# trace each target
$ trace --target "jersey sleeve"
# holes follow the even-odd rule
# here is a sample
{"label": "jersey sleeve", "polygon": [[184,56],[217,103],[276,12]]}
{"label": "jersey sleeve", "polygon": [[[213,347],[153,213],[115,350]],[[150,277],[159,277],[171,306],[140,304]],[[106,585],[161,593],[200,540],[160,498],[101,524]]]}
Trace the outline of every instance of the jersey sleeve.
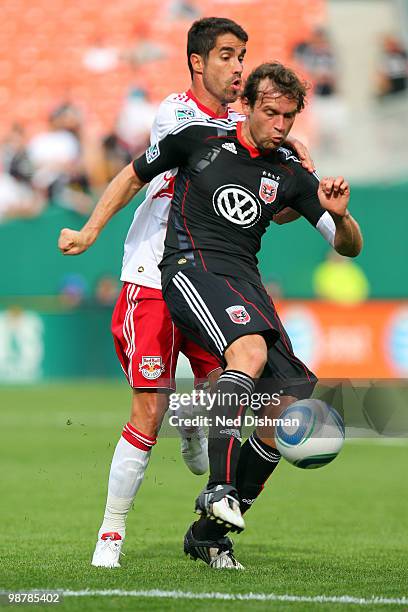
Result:
{"label": "jersey sleeve", "polygon": [[310,173],[300,165],[296,165],[295,173],[296,177],[296,188],[294,198],[290,205],[294,209],[307,219],[320,233],[331,246],[334,246],[334,242],[336,230],[335,224],[333,219],[329,212],[321,206],[317,193],[320,181],[316,173]]}
{"label": "jersey sleeve", "polygon": [[198,147],[202,144],[203,140],[208,133],[213,133],[213,129],[206,122],[202,121],[199,125],[182,125],[177,127],[163,139],[151,145],[140,157],[133,161],[133,167],[138,177],[145,183],[149,182],[158,175],[171,169],[187,165],[190,157]]}
{"label": "jersey sleeve", "polygon": [[143,182],[147,183],[160,174],[166,171],[183,165],[187,158],[188,150],[186,146],[186,139],[181,135],[168,134],[164,139],[153,144],[138,158],[133,161],[133,167],[137,175]]}
{"label": "jersey sleeve", "polygon": [[296,184],[293,199],[289,205],[307,219],[312,225],[316,226],[318,221],[325,211],[321,205],[317,194],[319,183],[319,179],[315,173],[310,173],[298,164],[292,166],[295,170]]}

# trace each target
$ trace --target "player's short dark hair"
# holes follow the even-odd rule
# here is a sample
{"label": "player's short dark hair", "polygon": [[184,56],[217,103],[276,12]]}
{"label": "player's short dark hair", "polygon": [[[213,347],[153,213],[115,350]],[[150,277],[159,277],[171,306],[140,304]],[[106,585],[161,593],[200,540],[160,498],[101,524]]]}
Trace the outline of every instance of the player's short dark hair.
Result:
{"label": "player's short dark hair", "polygon": [[308,87],[307,83],[300,80],[293,70],[277,62],[271,62],[262,64],[253,70],[247,78],[242,96],[247,99],[252,109],[259,97],[259,90],[260,82],[265,79],[270,79],[272,82],[276,91],[289,98],[297,101],[297,112],[299,112],[305,107],[305,99]]}
{"label": "player's short dark hair", "polygon": [[211,51],[215,46],[217,37],[223,34],[230,33],[234,35],[245,44],[248,40],[248,35],[244,29],[234,21],[226,18],[208,17],[195,21],[188,32],[187,45],[187,52],[188,66],[192,78],[193,76],[193,71],[190,59],[191,54],[195,53],[206,59]]}

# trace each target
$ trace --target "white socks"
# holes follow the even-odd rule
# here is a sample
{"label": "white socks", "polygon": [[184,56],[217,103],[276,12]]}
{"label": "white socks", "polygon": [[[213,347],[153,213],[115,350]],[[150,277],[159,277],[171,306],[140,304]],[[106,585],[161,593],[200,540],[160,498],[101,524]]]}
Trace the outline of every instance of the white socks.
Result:
{"label": "white socks", "polygon": [[119,533],[122,539],[125,537],[126,525],[126,518],[141,484],[150,458],[152,446],[156,443],[156,439],[141,433],[128,423],[123,430],[122,435],[116,447],[112,460],[109,479],[107,499],[103,522],[99,531],[98,538],[107,533]]}

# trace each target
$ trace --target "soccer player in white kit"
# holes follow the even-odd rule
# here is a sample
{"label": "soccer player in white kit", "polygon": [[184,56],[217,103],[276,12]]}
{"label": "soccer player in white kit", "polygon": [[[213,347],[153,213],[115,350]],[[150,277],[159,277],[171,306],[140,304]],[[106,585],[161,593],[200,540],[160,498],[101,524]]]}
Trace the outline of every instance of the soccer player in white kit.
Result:
{"label": "soccer player in white kit", "polygon": [[[168,393],[175,388],[175,371],[178,355],[181,350],[189,360],[197,383],[207,379],[214,383],[221,372],[219,361],[182,335],[173,323],[161,293],[161,280],[158,265],[162,259],[167,221],[177,168],[157,177],[150,183],[144,201],[137,209],[126,239],[121,277],[123,287],[113,313],[112,328],[116,350],[123,370],[132,389],[132,406],[129,421],[124,428],[112,459],[105,512],[92,561],[93,565],[101,567],[120,567],[119,558],[126,531],[126,519],[142,480],[165,413],[168,407]],[[180,123],[186,121],[221,118],[236,121],[244,118],[227,105],[236,101],[241,89],[243,64],[248,36],[239,25],[229,19],[205,18],[194,23],[188,34],[187,56],[193,83],[188,91],[170,95],[161,103],[152,128],[149,152],[152,162],[158,154],[158,142]],[[59,247],[65,255],[81,254],[91,246],[111,217],[130,202],[134,194],[134,172],[131,163],[108,186],[87,223],[79,232],[65,228],[60,232]],[[182,455],[192,472],[202,475],[208,468],[207,442],[203,431],[199,428],[195,431],[182,431]],[[306,151],[299,141],[291,141],[306,166],[312,168]],[[231,559],[223,554],[223,567],[230,567]]]}

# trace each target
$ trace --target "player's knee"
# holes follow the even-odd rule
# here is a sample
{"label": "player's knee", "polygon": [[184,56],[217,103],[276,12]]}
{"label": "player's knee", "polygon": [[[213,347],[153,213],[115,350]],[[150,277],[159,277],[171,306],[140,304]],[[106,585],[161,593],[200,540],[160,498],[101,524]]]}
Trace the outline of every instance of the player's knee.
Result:
{"label": "player's knee", "polygon": [[240,338],[233,342],[226,352],[225,357],[228,364],[228,368],[240,370],[253,377],[257,377],[262,373],[267,361],[267,348],[265,340],[262,336],[255,335],[251,335]]}
{"label": "player's knee", "polygon": [[145,434],[152,437],[156,437],[159,431],[162,420],[167,408],[167,397],[162,394],[154,393],[141,393],[134,391],[130,421],[133,426],[140,431]]}

